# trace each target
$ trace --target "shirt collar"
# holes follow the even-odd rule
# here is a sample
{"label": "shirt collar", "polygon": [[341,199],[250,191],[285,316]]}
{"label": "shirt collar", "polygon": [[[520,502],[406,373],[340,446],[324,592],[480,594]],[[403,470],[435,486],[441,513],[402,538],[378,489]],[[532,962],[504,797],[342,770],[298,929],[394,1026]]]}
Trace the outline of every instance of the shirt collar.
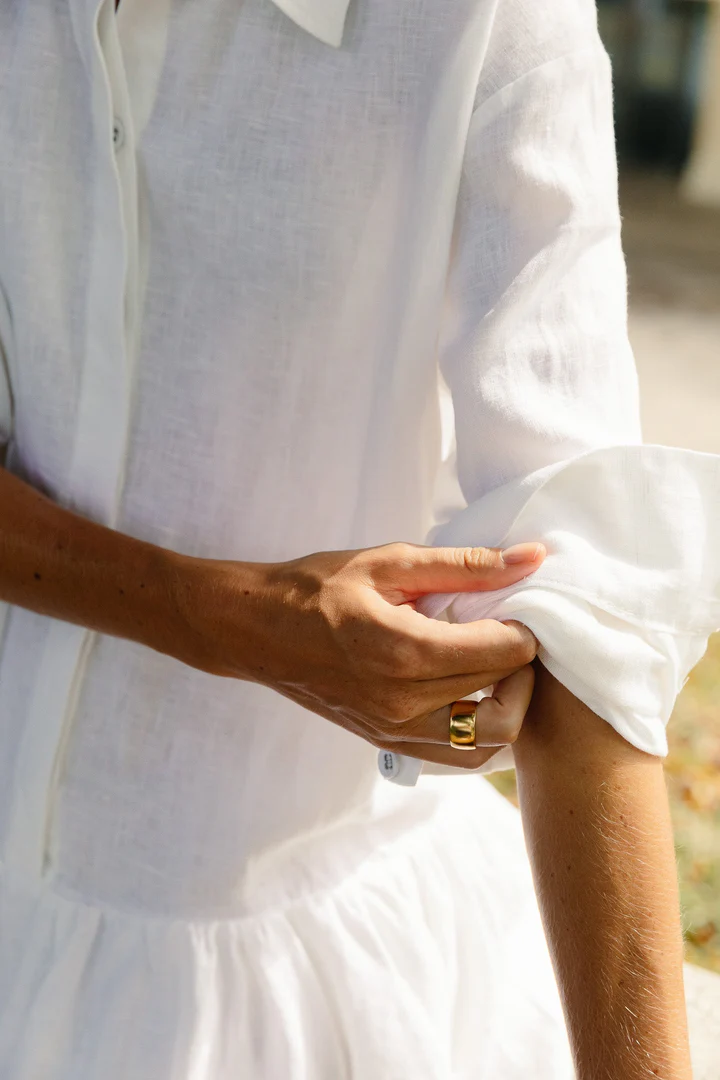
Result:
{"label": "shirt collar", "polygon": [[282,11],[298,25],[324,43],[336,47],[341,45],[345,20],[350,0],[274,0],[278,8]]}

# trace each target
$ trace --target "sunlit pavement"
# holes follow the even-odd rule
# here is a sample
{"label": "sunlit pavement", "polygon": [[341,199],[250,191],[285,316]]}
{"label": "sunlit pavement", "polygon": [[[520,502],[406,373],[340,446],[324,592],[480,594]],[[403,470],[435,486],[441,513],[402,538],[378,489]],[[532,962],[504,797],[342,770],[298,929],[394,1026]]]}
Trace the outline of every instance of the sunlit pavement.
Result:
{"label": "sunlit pavement", "polygon": [[720,210],[710,211],[688,206],[678,198],[672,179],[631,177],[622,184],[623,240],[628,263],[630,302],[630,332],[641,381],[645,441],[720,453]]}

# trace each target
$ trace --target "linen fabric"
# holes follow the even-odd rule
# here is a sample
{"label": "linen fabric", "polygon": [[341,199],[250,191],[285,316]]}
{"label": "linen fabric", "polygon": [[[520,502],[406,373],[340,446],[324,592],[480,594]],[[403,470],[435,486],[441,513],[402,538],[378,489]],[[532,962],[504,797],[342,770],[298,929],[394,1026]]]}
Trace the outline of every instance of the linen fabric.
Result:
{"label": "linen fabric", "polygon": [[[537,471],[520,481],[509,483],[472,504],[435,532],[435,539],[450,544],[509,545],[532,536],[544,539],[550,554],[537,572],[519,584],[491,593],[426,596],[417,606],[430,617],[446,612],[458,622],[484,618],[515,619],[530,627],[540,642],[539,656],[547,669],[637,748],[658,756],[668,753],[665,729],[677,695],[691,670],[706,650],[708,635],[720,625],[720,472],[718,456],[659,446],[606,447]],[[492,757],[481,771],[488,772],[514,765],[510,746]]]}
{"label": "linen fabric", "polygon": [[[590,0],[350,0],[121,0],[26,3],[0,5],[0,422],[6,467],[63,505],[118,530],[198,557],[281,560],[320,550],[432,539],[443,523],[474,542],[539,528],[553,550],[544,584],[496,598],[497,612],[520,614],[539,630],[548,664],[575,686],[580,657],[601,711],[626,737],[662,750],[663,709],[709,623],[708,580],[688,573],[683,536],[657,561],[643,522],[615,535],[606,503],[573,510],[581,461],[597,461],[604,496],[623,499],[629,490],[612,479],[618,458],[591,456],[611,446],[639,447],[635,372],[627,340],[612,131],[610,75]],[[264,687],[211,677],[144,648],[4,604],[0,654],[0,1076],[21,1080],[343,1080],[570,1078],[567,1043],[515,813],[479,777],[427,778],[413,792],[380,780],[373,748]],[[718,471],[714,460],[684,457],[676,478],[695,477],[684,497],[701,545],[706,498]],[[453,394],[460,489],[445,499],[439,371]],[[605,640],[611,616],[638,658],[638,689],[629,703]],[[667,489],[664,459],[625,451],[627,484]],[[675,665],[646,644],[684,629],[695,643]],[[668,578],[689,594],[678,626],[661,598]],[[597,547],[592,596],[561,585],[583,585],[583,544]],[[621,611],[597,603],[605,582],[628,584]],[[605,579],[607,564],[619,554],[635,570]],[[554,626],[552,604],[569,623]]]}

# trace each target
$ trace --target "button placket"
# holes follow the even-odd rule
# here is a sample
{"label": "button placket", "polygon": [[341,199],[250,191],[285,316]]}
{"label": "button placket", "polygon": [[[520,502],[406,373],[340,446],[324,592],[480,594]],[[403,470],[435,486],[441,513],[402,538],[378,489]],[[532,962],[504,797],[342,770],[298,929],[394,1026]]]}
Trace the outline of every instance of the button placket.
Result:
{"label": "button placket", "polygon": [[118,38],[114,0],[101,0],[97,10],[94,59],[94,114],[99,156],[94,205],[98,216],[93,237],[93,269],[88,296],[88,309],[93,314],[87,325],[89,335],[83,397],[78,410],[76,444],[72,465],[72,486],[79,509],[114,527],[123,478],[137,332],[137,182],[133,126],[124,61]]}
{"label": "button placket", "polygon": [[[93,53],[93,115],[98,159],[93,200],[95,219],[91,245],[91,268],[87,296],[87,346],[76,416],[75,441],[68,479],[68,506],[110,527],[115,526],[124,474],[137,334],[137,180],[132,117],[125,71],[110,0],[101,0],[96,12],[96,32]],[[51,872],[53,824],[60,775],[93,637],[92,631],[81,628],[71,631],[58,629],[48,648],[24,742],[35,771],[26,770],[33,782],[26,798],[20,802],[13,855],[30,873],[40,877]],[[44,747],[44,758],[38,757],[38,746]],[[112,146],[107,144],[108,126]]]}

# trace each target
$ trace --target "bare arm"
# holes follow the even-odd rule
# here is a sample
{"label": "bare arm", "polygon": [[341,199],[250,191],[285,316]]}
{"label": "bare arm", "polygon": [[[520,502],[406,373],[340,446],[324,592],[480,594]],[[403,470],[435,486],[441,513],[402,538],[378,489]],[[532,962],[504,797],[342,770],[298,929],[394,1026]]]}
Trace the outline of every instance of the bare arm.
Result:
{"label": "bare arm", "polygon": [[[532,692],[532,670],[526,666],[535,654],[536,642],[526,627],[488,620],[456,627],[424,618],[409,602],[425,592],[496,587],[521,579],[537,567],[544,549],[532,542],[504,558],[498,550],[481,548],[434,548],[398,543],[357,551],[323,552],[277,564],[193,558],[135,539],[67,511],[0,467],[0,600],[113,636],[133,640],[209,673],[262,683],[376,745],[444,764],[456,764],[457,752],[447,745],[448,704],[480,687],[506,680],[493,708],[483,714],[481,733],[489,747],[514,740]],[[465,768],[479,767],[494,751],[486,745],[462,756]]]}
{"label": "bare arm", "polygon": [[139,642],[169,653],[171,637],[180,638],[180,628],[173,599],[172,553],[103,526],[64,509],[15,476],[0,467],[0,600],[101,632]]}
{"label": "bare arm", "polygon": [[690,1080],[682,974],[682,944],[672,832],[661,760],[635,750],[537,663],[535,696],[515,748],[521,811],[541,909],[557,975],[574,1054],[578,1080]]}

